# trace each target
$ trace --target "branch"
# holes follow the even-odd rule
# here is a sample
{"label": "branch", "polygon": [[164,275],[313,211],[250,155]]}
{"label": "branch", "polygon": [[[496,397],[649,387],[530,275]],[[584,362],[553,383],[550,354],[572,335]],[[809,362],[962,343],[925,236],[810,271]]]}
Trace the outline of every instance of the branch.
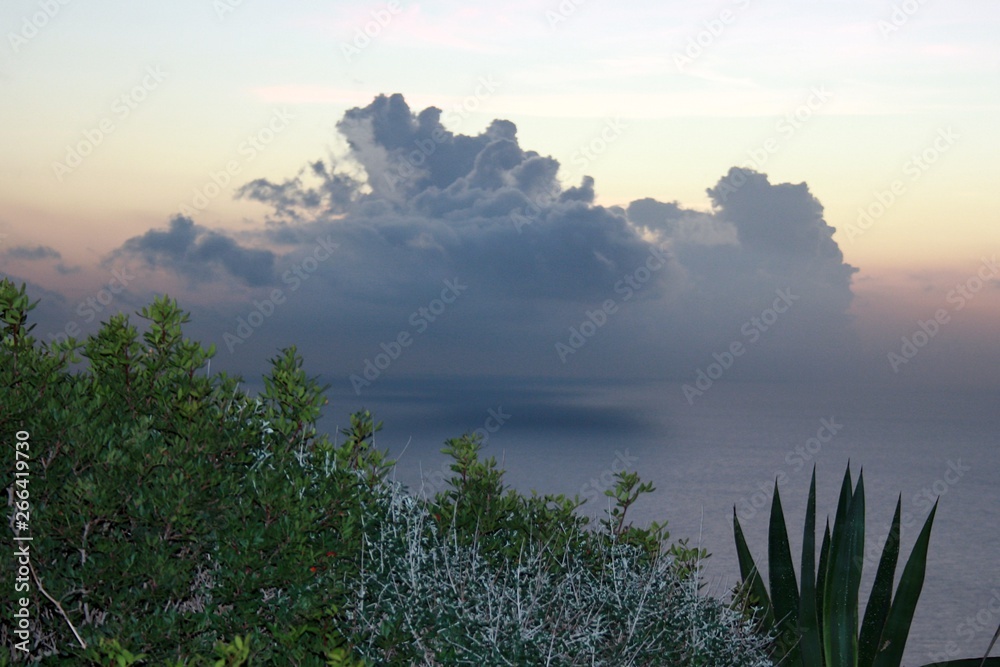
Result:
{"label": "branch", "polygon": [[50,595],[44,588],[37,574],[34,569],[33,564],[29,561],[29,568],[39,590],[44,596],[54,604],[70,628],[82,648],[87,650],[87,645],[73,625],[61,604]]}

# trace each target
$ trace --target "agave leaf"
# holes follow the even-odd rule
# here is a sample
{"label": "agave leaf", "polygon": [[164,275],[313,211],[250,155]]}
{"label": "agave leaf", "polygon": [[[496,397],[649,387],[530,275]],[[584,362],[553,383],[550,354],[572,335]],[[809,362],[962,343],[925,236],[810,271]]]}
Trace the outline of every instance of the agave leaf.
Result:
{"label": "agave leaf", "polygon": [[886,540],[866,609],[859,639],[859,667],[871,667],[890,607],[896,566],[898,558],[900,535],[901,495],[897,502],[889,534]]}
{"label": "agave leaf", "polygon": [[829,563],[829,556],[831,535],[829,520],[827,518],[823,541],[821,545],[817,574],[816,585],[816,602],[818,625],[821,644],[823,636],[823,606],[826,574]]}
{"label": "agave leaf", "polygon": [[749,588],[749,592],[757,601],[760,608],[761,616],[762,630],[769,631],[774,630],[774,618],[771,603],[765,586],[746,543],[734,506],[734,533],[741,576],[744,583]]}
{"label": "agave leaf", "polygon": [[849,462],[842,483],[836,512],[832,539],[836,542],[839,536],[844,536],[844,530],[843,526],[846,525],[850,503],[853,497],[852,488],[852,481]]}
{"label": "agave leaf", "polygon": [[879,649],[874,658],[873,667],[899,667],[913,616],[922,587],[925,575],[927,554],[931,530],[938,503],[936,502],[928,516],[905,566],[879,642]]}
{"label": "agave leaf", "polygon": [[856,490],[850,494],[849,468],[845,478],[849,498],[845,504],[843,493],[831,540],[830,560],[825,585],[823,616],[824,648],[826,667],[857,667],[858,618],[858,589],[860,585],[861,561],[863,557],[864,525],[864,504],[863,472],[860,476]]}
{"label": "agave leaf", "polygon": [[822,663],[822,652],[817,607],[815,563],[815,497],[816,473],[814,465],[808,498],[803,538],[801,565],[801,592],[799,612],[799,628],[801,660],[804,667],[820,667]]}
{"label": "agave leaf", "polygon": [[785,643],[788,659],[786,664],[797,665],[799,652],[796,634],[798,619],[799,595],[778,486],[776,481],[771,506],[768,546],[769,582],[774,614],[780,636]]}

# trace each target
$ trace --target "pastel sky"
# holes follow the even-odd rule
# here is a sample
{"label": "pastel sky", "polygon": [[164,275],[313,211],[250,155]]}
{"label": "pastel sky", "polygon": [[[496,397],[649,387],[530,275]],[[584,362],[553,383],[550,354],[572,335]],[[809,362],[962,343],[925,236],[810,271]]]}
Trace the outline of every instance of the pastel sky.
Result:
{"label": "pastel sky", "polygon": [[[409,315],[429,303],[456,277],[471,285],[391,372],[641,376],[652,373],[689,381],[734,342],[749,343],[741,326],[763,312],[783,287],[802,291],[802,301],[742,368],[748,375],[844,368],[841,354],[860,377],[906,382],[993,383],[1000,358],[1000,224],[995,182],[1000,102],[1000,4],[986,0],[959,3],[755,0],[710,3],[586,0],[513,0],[502,4],[439,1],[339,2],[224,0],[130,3],[100,0],[12,0],[0,6],[0,272],[28,285],[44,301],[38,335],[43,340],[74,322],[91,332],[106,315],[86,319],[80,306],[125,272],[127,284],[106,309],[134,312],[156,292],[168,291],[194,313],[198,336],[220,346],[220,363],[250,373],[279,345],[300,342],[320,368],[344,382],[401,332],[416,333]],[[671,257],[631,308],[614,286],[642,266],[649,248],[663,246]],[[586,346],[560,359],[558,344],[609,298],[622,308]],[[228,354],[224,337],[276,288],[288,303]],[[299,291],[280,278],[330,235],[338,250]],[[565,194],[525,231],[509,218],[544,190]],[[443,148],[401,187],[384,187],[421,144]],[[894,365],[889,356],[943,311],[938,328],[914,358]],[[740,183],[731,200],[722,189],[735,166]],[[426,143],[433,129],[449,134],[446,143]],[[483,361],[484,348],[515,361]],[[421,114],[428,106],[442,110],[436,121]]]}

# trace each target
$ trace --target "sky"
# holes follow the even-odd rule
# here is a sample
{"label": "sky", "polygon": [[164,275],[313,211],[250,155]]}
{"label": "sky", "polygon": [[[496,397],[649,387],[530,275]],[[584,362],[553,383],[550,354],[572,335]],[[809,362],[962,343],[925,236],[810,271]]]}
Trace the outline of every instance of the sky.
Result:
{"label": "sky", "polygon": [[672,380],[685,386],[677,399],[691,403],[715,380],[828,381],[996,388],[1000,349],[1000,230],[995,192],[1000,69],[996,3],[743,0],[712,3],[512,0],[502,6],[465,2],[263,2],[228,0],[129,3],[100,0],[12,0],[0,6],[0,274],[30,286],[39,340],[84,337],[116,311],[133,313],[164,292],[192,313],[189,335],[218,349],[212,367],[258,377],[279,348],[296,343],[311,370],[361,402],[385,381],[417,377]]}

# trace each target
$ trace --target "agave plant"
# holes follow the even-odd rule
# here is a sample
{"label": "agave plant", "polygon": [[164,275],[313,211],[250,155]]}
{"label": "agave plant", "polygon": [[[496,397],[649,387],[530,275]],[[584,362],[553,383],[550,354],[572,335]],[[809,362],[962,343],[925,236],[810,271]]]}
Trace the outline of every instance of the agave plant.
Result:
{"label": "agave plant", "polygon": [[[777,482],[771,505],[768,546],[768,587],[763,581],[748,548],[734,506],[734,531],[742,581],[737,598],[745,604],[754,607],[762,630],[775,637],[771,654],[776,664],[788,667],[899,667],[925,574],[929,538],[938,503],[931,509],[907,561],[895,592],[892,587],[899,553],[901,501],[899,497],[863,618],[859,612],[859,592],[864,554],[865,510],[863,471],[859,474],[857,484],[853,489],[849,464],[843,480],[832,533],[827,519],[817,570],[815,559],[815,467],[812,476],[807,505],[801,561],[801,587],[797,583]],[[951,660],[924,667],[1000,667],[1000,657]]]}

